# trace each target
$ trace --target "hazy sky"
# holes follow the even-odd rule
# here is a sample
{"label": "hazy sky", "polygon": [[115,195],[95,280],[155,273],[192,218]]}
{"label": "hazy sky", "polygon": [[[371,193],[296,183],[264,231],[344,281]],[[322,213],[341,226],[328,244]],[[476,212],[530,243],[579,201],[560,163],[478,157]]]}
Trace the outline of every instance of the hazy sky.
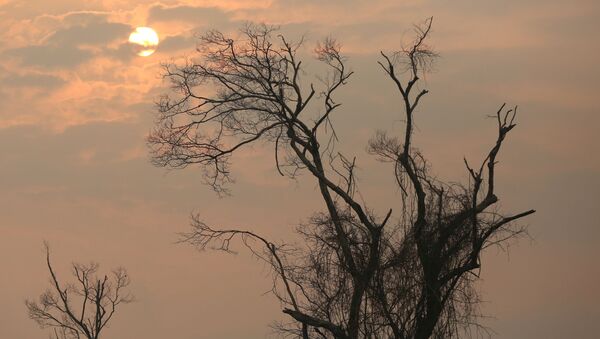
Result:
{"label": "hazy sky", "polygon": [[[466,180],[462,157],[478,160],[494,139],[494,124],[487,118],[504,102],[519,105],[518,124],[500,156],[498,188],[502,206],[508,213],[534,208],[539,212],[527,219],[533,240],[522,239],[506,253],[492,249],[483,260],[483,312],[494,317],[487,322],[496,332],[495,338],[596,338],[600,329],[600,249],[600,224],[597,212],[600,193],[600,165],[599,148],[600,10],[599,1],[519,1],[333,0],[329,1],[255,0],[186,1],[84,0],[0,0],[0,339],[47,338],[47,332],[28,319],[23,302],[28,297],[36,297],[47,287],[48,275],[43,261],[42,240],[49,240],[60,278],[67,279],[70,261],[98,261],[105,270],[121,265],[128,269],[133,281],[131,288],[138,301],[119,310],[104,338],[118,339],[264,338],[270,335],[269,322],[281,317],[279,306],[266,292],[271,287],[267,268],[244,252],[236,256],[210,252],[200,253],[187,246],[175,245],[176,233],[187,230],[190,212],[199,212],[211,224],[249,228],[277,240],[287,238],[294,226],[322,207],[309,176],[293,183],[274,174],[272,149],[252,148],[234,158],[236,183],[231,198],[219,199],[202,184],[199,170],[167,171],[150,166],[144,139],[153,123],[153,101],[168,90],[159,75],[159,63],[194,53],[194,34],[212,28],[231,32],[247,20],[277,24],[293,38],[306,33],[308,46],[330,34],[342,42],[355,76],[339,96],[344,105],[334,118],[344,149],[358,156],[362,192],[369,206],[380,212],[398,204],[396,191],[389,190],[389,169],[375,163],[364,151],[366,141],[377,128],[395,128],[402,124],[393,87],[376,65],[378,51],[398,49],[413,23],[434,16],[431,44],[442,54],[434,72],[425,79],[430,92],[417,116],[417,142],[441,179]],[[128,34],[137,26],[153,26],[162,40],[156,53],[146,58],[136,56],[127,45]]]}

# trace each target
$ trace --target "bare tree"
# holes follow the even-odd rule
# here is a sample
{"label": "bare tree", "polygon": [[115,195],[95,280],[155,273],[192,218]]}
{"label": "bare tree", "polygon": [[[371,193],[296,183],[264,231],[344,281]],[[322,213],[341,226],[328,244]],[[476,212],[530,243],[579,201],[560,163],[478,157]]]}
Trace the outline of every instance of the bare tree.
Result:
{"label": "bare tree", "polygon": [[118,268],[112,271],[112,276],[96,277],[99,265],[95,263],[85,264],[72,263],[72,274],[77,280],[73,283],[64,284],[60,283],[50,261],[50,251],[48,246],[45,242],[46,261],[50,276],[51,288],[47,290],[39,297],[39,301],[27,300],[25,303],[28,310],[29,317],[34,320],[43,328],[52,328],[51,338],[58,339],[99,339],[102,331],[112,318],[118,306],[133,301],[133,296],[126,289],[130,283],[130,278],[124,268]]}
{"label": "bare tree", "polygon": [[451,338],[477,323],[476,307],[478,298],[473,286],[478,277],[481,252],[490,245],[503,245],[526,230],[513,222],[535,211],[506,215],[498,212],[495,185],[497,157],[507,135],[515,126],[516,108],[507,110],[503,104],[496,113],[497,135],[491,149],[477,167],[465,162],[470,180],[464,185],[441,182],[431,174],[424,156],[413,146],[414,122],[417,106],[429,91],[419,88],[420,77],[429,70],[437,55],[426,43],[432,19],[414,27],[415,39],[395,53],[381,53],[380,66],[397,90],[402,104],[400,112],[406,120],[405,129],[393,135],[378,131],[368,144],[369,153],[391,165],[393,176],[401,192],[399,213],[394,214],[390,206],[379,216],[354,196],[358,188],[355,176],[356,159],[336,151],[335,129],[330,117],[341,106],[334,95],[351,77],[339,45],[333,38],[324,41],[315,48],[316,57],[329,68],[320,88],[299,78],[306,73],[297,53],[302,43],[291,43],[269,26],[249,24],[242,29],[240,37],[232,38],[214,30],[201,37],[198,47],[199,58],[180,65],[172,63],[164,65],[164,75],[172,84],[174,95],[162,97],[158,105],[157,125],[148,138],[155,165],[177,168],[200,164],[208,184],[218,193],[226,193],[231,177],[229,166],[232,154],[249,144],[261,141],[274,146],[274,164],[281,175],[292,177],[300,173],[309,173],[316,180],[325,208],[296,229],[305,242],[276,244],[255,233],[236,229],[215,229],[196,216],[192,219],[192,229],[182,240],[201,249],[214,248],[229,252],[232,241],[238,239],[272,267],[274,275],[273,293],[283,303],[283,311],[291,320],[276,327],[284,333],[303,338]]}

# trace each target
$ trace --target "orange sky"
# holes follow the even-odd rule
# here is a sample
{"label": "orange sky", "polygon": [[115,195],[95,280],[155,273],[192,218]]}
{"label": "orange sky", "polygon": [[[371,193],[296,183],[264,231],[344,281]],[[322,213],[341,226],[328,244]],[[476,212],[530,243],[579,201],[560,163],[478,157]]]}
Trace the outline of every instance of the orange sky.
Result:
{"label": "orange sky", "polygon": [[[442,54],[434,72],[425,80],[430,92],[417,117],[417,142],[442,179],[466,180],[462,157],[477,159],[492,142],[494,125],[486,118],[503,102],[520,105],[519,124],[503,150],[499,167],[499,190],[502,206],[507,212],[535,208],[538,212],[527,220],[534,241],[522,240],[508,254],[492,249],[483,261],[483,311],[496,317],[487,323],[496,331],[495,338],[594,338],[599,331],[600,241],[600,226],[596,212],[600,194],[600,158],[598,152],[600,53],[600,6],[597,1],[451,1],[400,0],[362,1],[225,0],[221,1],[0,0],[0,298],[0,338],[46,338],[48,334],[27,317],[23,299],[39,295],[47,285],[41,241],[50,241],[56,268],[66,278],[70,262],[96,260],[106,270],[119,265],[127,267],[134,283],[130,286],[138,301],[122,308],[105,334],[105,338],[192,339],[263,338],[270,335],[269,322],[281,317],[278,304],[264,292],[271,287],[267,269],[243,251],[239,256],[196,252],[190,247],[174,244],[177,232],[186,231],[190,212],[200,212],[209,223],[253,229],[274,239],[286,239],[293,227],[321,206],[308,176],[293,183],[275,174],[271,149],[252,148],[234,158],[235,185],[232,198],[219,199],[202,184],[199,170],[168,171],[151,167],[143,139],[153,124],[153,101],[168,90],[159,77],[159,62],[194,55],[194,34],[212,28],[233,32],[245,19],[277,24],[290,37],[308,36],[307,47],[329,34],[341,40],[355,76],[339,96],[344,105],[335,120],[344,149],[358,156],[363,195],[374,210],[385,210],[397,194],[388,190],[387,168],[376,164],[364,151],[367,139],[378,128],[400,125],[393,88],[376,64],[378,51],[398,48],[413,23],[434,15],[434,30],[431,43]],[[137,57],[127,45],[127,37],[137,25],[156,28],[162,41],[156,53],[146,58]]]}

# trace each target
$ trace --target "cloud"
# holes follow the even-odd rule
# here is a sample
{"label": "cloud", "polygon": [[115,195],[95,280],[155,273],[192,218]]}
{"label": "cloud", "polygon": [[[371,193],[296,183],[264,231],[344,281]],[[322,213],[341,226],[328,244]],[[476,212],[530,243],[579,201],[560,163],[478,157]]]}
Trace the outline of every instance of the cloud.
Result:
{"label": "cloud", "polygon": [[54,68],[58,67],[59,68],[76,66],[90,59],[93,55],[93,52],[72,46],[39,45],[40,46],[28,46],[7,51],[5,55],[16,57],[20,60],[23,65],[28,66],[36,66]]}
{"label": "cloud", "polygon": [[74,25],[83,25],[95,23],[104,23],[107,21],[111,14],[110,12],[94,11],[76,11],[74,12],[69,12],[63,15],[58,16],[65,24]]}
{"label": "cloud", "polygon": [[44,14],[20,21],[12,26],[10,31],[0,35],[4,43],[0,48],[0,97],[5,98],[0,104],[0,129],[21,125],[33,125],[56,131],[63,131],[69,127],[96,122],[115,121],[132,121],[141,113],[130,106],[151,100],[147,93],[156,83],[156,59],[149,58],[145,60],[137,58],[127,42],[128,33],[133,29],[122,13],[110,13],[102,11],[72,11],[60,14]]}
{"label": "cloud", "polygon": [[106,49],[109,44],[120,39],[126,41],[128,32],[131,31],[131,26],[122,23],[108,22],[106,14],[102,13],[86,12],[82,13],[75,13],[56,18],[62,27],[51,33],[39,43],[7,50],[3,54],[18,59],[24,66],[37,66],[47,68],[72,68],[91,59],[100,52]]}
{"label": "cloud", "polygon": [[[126,24],[109,22],[90,22],[92,23],[77,24],[55,32],[47,39],[46,43],[50,45],[65,46],[94,45],[103,45],[120,38],[126,40],[129,32],[131,32],[132,27]],[[100,19],[95,15],[91,16],[85,16],[85,18]]]}
{"label": "cloud", "polygon": [[170,52],[182,50],[186,49],[187,50],[193,50],[196,44],[196,39],[191,36],[184,36],[180,35],[178,36],[170,36],[164,39],[160,44],[158,48],[159,52]]}
{"label": "cloud", "polygon": [[2,84],[9,86],[18,87],[33,87],[50,89],[59,87],[65,84],[67,82],[60,77],[52,75],[46,74],[27,73],[22,75],[14,74],[10,74],[0,80]]}
{"label": "cloud", "polygon": [[150,23],[158,21],[186,21],[194,23],[200,26],[208,26],[221,25],[229,21],[229,16],[224,10],[214,7],[201,7],[181,5],[181,6],[167,7],[163,5],[157,5],[150,8],[149,11],[148,20]]}

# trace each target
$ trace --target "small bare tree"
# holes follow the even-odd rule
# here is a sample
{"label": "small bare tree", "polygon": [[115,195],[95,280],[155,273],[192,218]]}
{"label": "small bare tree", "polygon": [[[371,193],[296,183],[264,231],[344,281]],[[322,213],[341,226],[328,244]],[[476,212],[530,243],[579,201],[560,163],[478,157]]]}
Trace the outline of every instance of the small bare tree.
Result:
{"label": "small bare tree", "polygon": [[[381,53],[379,64],[398,92],[406,127],[394,135],[378,131],[368,144],[369,153],[392,165],[392,173],[402,197],[378,215],[355,197],[358,186],[355,176],[356,158],[336,152],[334,123],[329,118],[342,105],[335,100],[335,94],[351,77],[339,44],[331,38],[320,43],[315,50],[317,58],[329,68],[320,89],[299,79],[305,72],[297,53],[301,43],[291,43],[269,26],[248,24],[241,31],[241,38],[230,38],[215,30],[201,37],[198,49],[200,58],[181,65],[164,64],[165,77],[171,82],[175,95],[163,97],[158,104],[158,121],[148,140],[155,165],[177,168],[200,164],[208,184],[218,193],[224,193],[231,178],[229,164],[232,154],[249,144],[262,141],[274,146],[274,164],[280,174],[292,177],[306,171],[316,180],[325,208],[296,229],[305,242],[276,244],[255,233],[241,230],[212,228],[195,215],[192,221],[192,229],[182,240],[198,247],[229,251],[232,241],[238,239],[273,268],[274,278],[273,293],[283,303],[283,312],[290,316],[290,322],[277,325],[281,332],[303,338],[334,338],[345,339],[368,338],[452,338],[477,322],[475,309],[478,299],[472,284],[477,280],[481,253],[487,246],[505,244],[526,230],[513,222],[530,214],[533,210],[511,215],[501,214],[495,206],[498,200],[495,187],[497,157],[507,135],[515,126],[516,108],[507,110],[504,105],[496,112],[497,134],[493,146],[478,166],[473,167],[465,161],[470,181],[464,185],[440,182],[431,174],[425,158],[413,145],[414,121],[418,105],[428,92],[417,85],[422,75],[429,70],[437,55],[426,43],[431,27],[431,18],[414,29],[415,39],[396,53]],[[401,211],[393,215],[392,208],[395,204]]]}
{"label": "small bare tree", "polygon": [[111,276],[106,275],[102,277],[96,276],[99,266],[95,263],[85,264],[72,263],[72,274],[76,278],[75,282],[64,285],[60,283],[50,261],[50,251],[48,246],[45,242],[46,261],[50,276],[51,288],[47,290],[39,297],[39,301],[28,300],[25,302],[30,318],[35,321],[43,328],[52,328],[51,339],[99,339],[102,331],[112,318],[118,306],[133,301],[133,296],[125,290],[131,282],[125,268],[118,268],[113,271]]}

